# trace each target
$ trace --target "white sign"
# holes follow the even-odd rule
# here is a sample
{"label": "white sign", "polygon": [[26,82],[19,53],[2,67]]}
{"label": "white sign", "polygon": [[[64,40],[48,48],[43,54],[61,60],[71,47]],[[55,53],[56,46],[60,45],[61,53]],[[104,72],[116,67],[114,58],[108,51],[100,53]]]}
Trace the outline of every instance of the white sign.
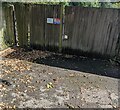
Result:
{"label": "white sign", "polygon": [[53,24],[54,22],[53,18],[47,18],[47,23]]}

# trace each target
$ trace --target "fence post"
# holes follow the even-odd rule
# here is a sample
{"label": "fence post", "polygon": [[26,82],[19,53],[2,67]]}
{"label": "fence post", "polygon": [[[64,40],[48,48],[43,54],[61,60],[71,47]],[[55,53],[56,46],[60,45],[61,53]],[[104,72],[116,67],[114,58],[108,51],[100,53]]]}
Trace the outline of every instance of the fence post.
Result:
{"label": "fence post", "polygon": [[62,50],[62,35],[63,23],[63,5],[61,5],[60,10],[60,29],[59,42],[59,52],[63,51]]}
{"label": "fence post", "polygon": [[19,46],[22,47],[27,47],[28,45],[28,19],[27,21],[28,13],[28,5],[23,3],[16,3],[14,4],[15,8],[15,12],[17,27],[18,41]]}
{"label": "fence post", "polygon": [[118,38],[116,46],[116,59],[119,60],[120,60],[120,29],[119,31],[120,27],[120,10],[118,10],[118,31],[117,29],[118,33]]}
{"label": "fence post", "polygon": [[5,30],[4,39],[5,43],[9,46],[13,46],[15,43],[15,39],[14,26],[14,19],[13,12],[13,8],[12,4],[7,3],[3,3],[3,7],[5,20],[6,26],[5,24],[6,28]]}

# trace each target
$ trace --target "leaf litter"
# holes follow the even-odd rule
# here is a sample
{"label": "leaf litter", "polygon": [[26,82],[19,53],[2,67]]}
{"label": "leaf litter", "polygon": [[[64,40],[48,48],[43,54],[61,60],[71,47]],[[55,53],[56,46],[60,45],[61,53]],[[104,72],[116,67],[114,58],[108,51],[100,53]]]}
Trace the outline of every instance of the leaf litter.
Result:
{"label": "leaf litter", "polygon": [[[9,88],[6,86],[11,86],[15,87],[15,92],[20,94],[21,90],[20,88],[22,88],[24,93],[30,92],[34,92],[38,89],[32,84],[34,81],[34,77],[30,75],[23,72],[27,71],[27,73],[29,73],[35,70],[32,70],[32,66],[31,63],[30,62],[33,62],[38,58],[43,57],[45,57],[49,55],[47,52],[43,52],[38,50],[26,51],[23,49],[19,48],[11,49],[13,48],[9,48],[4,51],[0,52],[0,56],[2,56],[2,59],[0,60],[0,64],[2,68],[1,73],[2,71],[2,75],[0,77],[1,78],[0,83],[2,83],[1,87],[0,85],[1,90],[3,89],[2,95],[5,95],[6,92],[5,91]],[[46,83],[45,85],[47,90],[54,88],[56,83],[59,83],[59,78],[58,78],[51,79],[54,81],[54,83],[50,82]],[[13,108],[15,108],[15,105],[13,105],[11,106],[6,103],[0,103],[0,107]],[[74,78],[75,76],[76,75],[72,73],[68,75],[70,78]],[[71,104],[66,104],[69,108],[73,108],[75,107]],[[53,73],[52,72],[48,72],[49,75],[53,75]],[[85,75],[83,75],[83,78],[87,78],[87,76]],[[13,79],[11,81],[8,76],[9,76]],[[42,82],[36,81],[36,83],[40,83]],[[68,58],[72,56],[66,56]],[[45,72],[47,71],[43,71],[43,73]],[[29,62],[26,61],[31,61]],[[24,98],[23,100],[25,100]]]}
{"label": "leaf litter", "polygon": [[[33,92],[37,89],[33,86],[35,85],[31,85],[33,78],[34,77],[32,77],[28,74],[24,74],[25,71],[31,71],[31,63],[27,62],[28,61],[32,62],[37,58],[45,56],[46,54],[38,50],[35,50],[28,52],[21,48],[9,48],[3,51],[0,51],[0,55],[2,58],[0,60],[1,72],[2,74],[0,76],[0,87],[2,95],[5,96],[5,94],[9,88],[6,86],[10,86],[15,87],[15,92],[18,93],[20,92],[20,88],[22,84],[23,85],[27,87],[24,91],[26,93],[28,91],[27,88],[29,89],[29,91]],[[10,106],[6,103],[0,103],[0,108],[15,108],[15,106]],[[10,81],[9,77],[13,78]]]}

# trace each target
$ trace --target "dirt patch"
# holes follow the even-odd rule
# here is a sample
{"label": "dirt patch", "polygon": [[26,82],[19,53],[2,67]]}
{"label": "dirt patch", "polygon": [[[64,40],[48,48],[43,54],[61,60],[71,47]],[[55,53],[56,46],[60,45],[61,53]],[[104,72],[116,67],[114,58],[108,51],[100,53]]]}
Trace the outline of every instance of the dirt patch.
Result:
{"label": "dirt patch", "polygon": [[[80,69],[78,70],[74,69],[75,67],[80,68],[81,67],[85,70],[86,66],[86,61],[88,62],[88,68],[92,67],[93,69],[92,59],[87,61],[87,58],[81,57],[75,63],[74,61],[77,57],[66,55],[57,55],[57,56],[53,53],[37,51],[38,53],[40,53],[35,56],[34,51],[31,51],[31,53],[24,51],[20,52],[16,49],[15,51],[9,52],[7,54],[3,52],[2,55],[2,59],[0,59],[1,71],[0,91],[1,97],[2,98],[0,106],[2,108],[27,108],[25,107],[32,108],[48,108],[46,107],[55,108],[118,108],[119,106],[119,95],[120,91],[118,90],[119,80],[118,78],[106,76],[101,74],[105,74],[104,71],[100,71],[101,75],[97,74],[94,74],[90,71],[83,71]],[[101,65],[104,67],[106,68],[105,64],[102,64],[100,59],[98,64],[98,59],[96,65],[101,68]],[[1,80],[4,80],[10,83],[12,85],[7,85]],[[31,58],[27,61],[26,59],[29,55],[30,54]],[[36,59],[39,58],[38,62],[39,64],[32,62],[38,60]],[[53,55],[55,56],[53,57],[49,57]],[[56,65],[53,65],[55,63],[56,61]],[[17,54],[14,53],[17,51]],[[32,57],[31,55],[32,53],[33,55]],[[96,59],[93,60],[94,61],[96,61]],[[67,64],[65,63],[67,60]],[[112,64],[108,64],[108,66]],[[23,52],[23,55],[21,55],[22,53]],[[115,66],[114,71],[116,68]],[[109,67],[108,70],[110,70]],[[116,72],[118,72],[117,69]],[[18,54],[21,53],[20,55]],[[72,61],[69,60],[71,59]],[[67,68],[70,67],[72,68]],[[52,61],[52,65],[51,64]]]}

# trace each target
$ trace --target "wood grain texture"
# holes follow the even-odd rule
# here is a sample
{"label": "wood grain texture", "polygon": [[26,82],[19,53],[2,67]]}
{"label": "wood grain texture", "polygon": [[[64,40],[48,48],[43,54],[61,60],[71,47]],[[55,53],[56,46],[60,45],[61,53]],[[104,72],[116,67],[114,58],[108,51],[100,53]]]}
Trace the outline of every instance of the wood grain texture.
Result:
{"label": "wood grain texture", "polygon": [[48,46],[48,50],[49,49],[53,48],[53,50],[57,47],[59,47],[59,43],[60,29],[60,25],[58,24],[51,24],[47,23],[47,18],[60,18],[60,15],[61,9],[60,5],[46,5],[45,10],[45,44],[47,48]]}
{"label": "wood grain texture", "polygon": [[44,31],[44,27],[45,19],[44,21],[45,17],[44,19],[45,13],[45,6],[43,5],[31,5],[31,14],[30,15],[31,19],[30,22],[31,20],[30,25],[30,45],[36,46],[34,45],[39,46],[43,47],[45,42]]}
{"label": "wood grain texture", "polygon": [[3,3],[4,16],[5,18],[4,17],[6,26],[4,38],[6,43],[11,46],[15,44],[15,40],[14,31],[14,25],[13,21],[14,23],[13,12],[13,6],[10,5],[12,4],[7,3]]}
{"label": "wood grain texture", "polygon": [[38,47],[40,49],[49,49],[47,50],[56,49],[54,48],[59,47],[59,43],[60,29],[60,25],[55,24],[51,24],[47,23],[47,18],[60,18],[60,14],[61,8],[60,10],[60,5],[44,5],[32,4],[31,7],[30,16],[31,14],[30,19],[31,19],[30,22],[30,45],[34,47]]}
{"label": "wood grain texture", "polygon": [[15,10],[15,14],[16,18],[17,28],[18,42],[20,47],[27,47],[28,43],[28,17],[27,19],[28,15],[28,11],[29,5],[21,3],[16,3],[14,4]]}
{"label": "wood grain texture", "polygon": [[[64,15],[63,17],[63,10],[61,5],[56,5],[36,4],[14,3],[15,10],[15,14],[17,26],[17,33],[16,31],[18,38],[19,46],[24,47],[25,47],[29,46],[28,41],[29,39],[30,41],[30,46],[32,47],[36,47],[39,49],[47,50],[51,51],[54,50],[61,51],[61,49],[65,49],[69,51],[73,50],[77,50],[79,54],[79,52],[81,52],[86,54],[91,53],[89,54],[94,54],[106,56],[107,55],[112,57],[113,56],[120,56],[120,9],[116,9],[94,8],[85,8],[77,6],[66,6],[65,9],[65,16]],[[13,9],[10,5],[6,7],[5,6],[4,12],[5,10],[6,31],[6,40],[10,42],[12,44],[14,44],[14,40],[15,38],[14,34],[13,17]],[[63,18],[65,17],[65,22],[64,29],[65,30],[64,34],[68,36],[67,40],[63,39],[62,41],[62,32],[63,24],[59,24],[51,24],[47,23],[47,18],[59,18],[61,21],[61,23]],[[28,38],[28,33],[30,34],[30,38]],[[27,28],[29,27],[30,29]]]}
{"label": "wood grain texture", "polygon": [[118,14],[118,20],[117,18],[118,22],[118,38],[116,48],[116,55],[120,60],[120,8]]}
{"label": "wood grain texture", "polygon": [[115,50],[118,38],[118,34],[120,30],[118,30],[118,14],[119,10],[115,9],[91,8],[84,8],[76,6],[74,7],[66,7],[65,10],[65,34],[69,36],[68,40],[63,41],[63,48],[67,48],[76,49],[84,52],[93,53],[97,53],[103,55],[107,55],[114,56],[116,52],[115,51],[117,50]]}

